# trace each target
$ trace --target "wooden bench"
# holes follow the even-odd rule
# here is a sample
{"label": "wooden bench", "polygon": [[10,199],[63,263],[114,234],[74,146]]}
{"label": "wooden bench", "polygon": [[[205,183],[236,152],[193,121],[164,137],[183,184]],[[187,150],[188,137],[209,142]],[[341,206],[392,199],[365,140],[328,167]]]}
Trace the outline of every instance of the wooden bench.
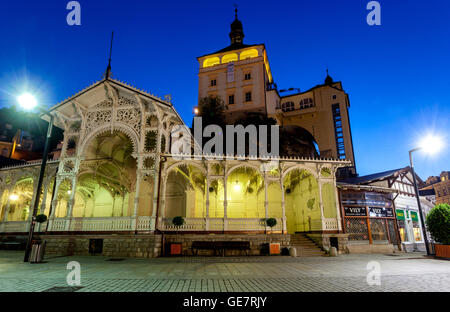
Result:
{"label": "wooden bench", "polygon": [[23,243],[19,242],[11,241],[4,241],[0,242],[0,249],[11,250],[18,250],[22,248],[23,247]]}
{"label": "wooden bench", "polygon": [[250,249],[250,241],[194,241],[191,248],[193,255],[198,255],[198,250],[214,250],[214,257],[218,253],[225,257],[225,250],[239,250],[244,251],[247,256]]}

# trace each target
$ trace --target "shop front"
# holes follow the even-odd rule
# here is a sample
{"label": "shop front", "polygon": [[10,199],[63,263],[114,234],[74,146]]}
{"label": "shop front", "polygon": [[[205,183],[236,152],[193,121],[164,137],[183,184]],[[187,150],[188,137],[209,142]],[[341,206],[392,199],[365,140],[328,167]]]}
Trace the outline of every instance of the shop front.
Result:
{"label": "shop front", "polygon": [[396,214],[397,222],[399,230],[400,237],[404,250],[408,252],[417,251],[421,251],[425,250],[420,221],[420,218],[417,211],[413,209],[409,208],[396,208]]}
{"label": "shop front", "polygon": [[348,247],[350,253],[392,252],[400,249],[400,243],[399,234],[391,191],[382,188],[345,185],[340,187],[340,202],[344,227],[343,226],[344,233],[348,234]]}

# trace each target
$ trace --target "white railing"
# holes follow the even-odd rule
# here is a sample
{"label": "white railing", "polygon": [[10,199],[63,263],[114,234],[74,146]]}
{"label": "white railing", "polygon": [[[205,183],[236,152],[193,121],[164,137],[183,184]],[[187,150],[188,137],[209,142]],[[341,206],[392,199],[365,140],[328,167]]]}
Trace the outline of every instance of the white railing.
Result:
{"label": "white railing", "polygon": [[149,231],[154,230],[155,226],[155,219],[154,217],[146,216],[141,216],[137,218],[136,230],[139,231]]}
{"label": "white railing", "polygon": [[132,217],[112,217],[110,218],[72,218],[69,229],[71,231],[131,231],[135,229],[132,226]]}
{"label": "white railing", "polygon": [[164,218],[162,223],[162,230],[167,231],[202,231],[206,230],[206,222],[205,218],[185,218],[185,223],[181,226],[175,226],[172,221],[173,218]]}
{"label": "white railing", "polygon": [[272,228],[267,227],[264,218],[210,218],[209,219],[203,218],[185,218],[185,224],[178,227],[172,224],[172,218],[164,218],[161,230],[168,231],[267,231],[282,231],[282,218],[277,219],[277,224]]}
{"label": "white railing", "polygon": [[336,218],[323,218],[322,221],[322,228],[324,231],[327,230],[338,230],[338,222]]}
{"label": "white railing", "polygon": [[[93,232],[136,231],[140,232],[153,231],[155,228],[155,218],[148,216],[141,216],[136,218],[130,217],[108,217],[104,218],[100,217],[90,218],[59,218],[51,219],[41,224],[36,224],[35,231],[41,233],[46,231],[53,232],[61,232],[65,231],[74,232]],[[196,218],[185,218],[185,224],[179,227],[173,225],[172,218],[164,218],[159,229],[165,231],[282,231],[282,218],[277,218],[277,224],[272,228],[267,227],[264,218]],[[8,222],[0,223],[0,232],[27,232],[29,228],[29,222],[25,221],[10,221]],[[337,223],[336,219],[325,219],[326,229],[337,229]]]}
{"label": "white railing", "polygon": [[48,221],[49,223],[48,231],[65,231],[66,229],[66,222],[69,221],[64,218],[56,218]]}
{"label": "white railing", "polygon": [[5,232],[10,232],[8,233],[15,232],[20,233],[29,231],[29,222],[27,221],[9,221],[3,223],[3,227],[2,231]]}

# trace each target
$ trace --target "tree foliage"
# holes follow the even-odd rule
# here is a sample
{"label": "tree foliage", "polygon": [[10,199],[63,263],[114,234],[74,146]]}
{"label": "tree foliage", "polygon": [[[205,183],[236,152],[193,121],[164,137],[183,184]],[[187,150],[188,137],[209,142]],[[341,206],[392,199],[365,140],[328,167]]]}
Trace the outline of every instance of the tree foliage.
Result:
{"label": "tree foliage", "polygon": [[445,245],[450,245],[450,205],[446,204],[439,204],[434,207],[428,214],[426,220],[426,224],[430,233],[435,241],[441,243]]}

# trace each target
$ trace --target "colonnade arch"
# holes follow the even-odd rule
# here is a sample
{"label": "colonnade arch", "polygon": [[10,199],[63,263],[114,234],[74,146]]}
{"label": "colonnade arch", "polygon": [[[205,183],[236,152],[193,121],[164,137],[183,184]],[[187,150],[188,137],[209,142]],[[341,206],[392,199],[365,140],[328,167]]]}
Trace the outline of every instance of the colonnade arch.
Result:
{"label": "colonnade arch", "polygon": [[283,184],[285,192],[285,206],[287,222],[287,229],[289,234],[292,234],[296,232],[305,232],[323,229],[322,228],[322,215],[320,207],[320,199],[319,184],[316,178],[309,170],[299,168],[295,168],[290,170],[284,175]]}

